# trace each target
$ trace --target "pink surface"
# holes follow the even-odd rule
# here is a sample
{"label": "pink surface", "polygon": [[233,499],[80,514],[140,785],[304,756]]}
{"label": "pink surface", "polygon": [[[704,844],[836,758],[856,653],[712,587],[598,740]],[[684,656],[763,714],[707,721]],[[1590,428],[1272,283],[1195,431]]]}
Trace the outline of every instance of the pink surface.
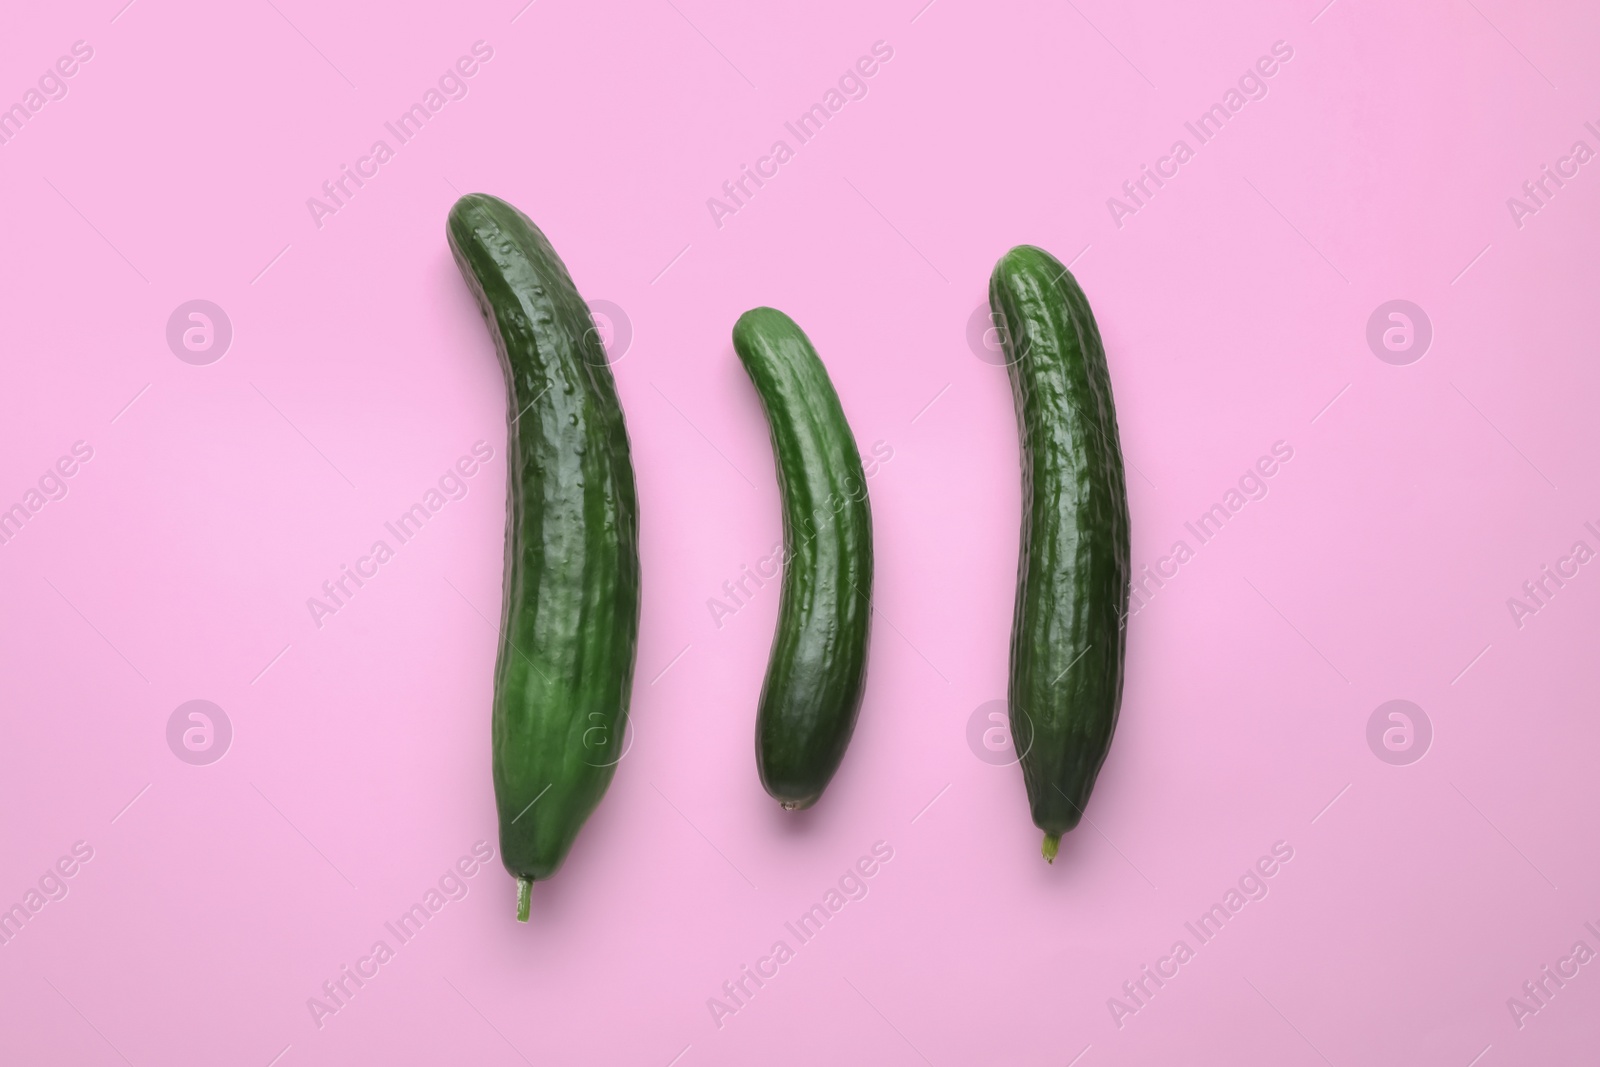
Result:
{"label": "pink surface", "polygon": [[[1600,1010],[1600,823],[1595,782],[1600,482],[1593,470],[1595,225],[1600,215],[1600,16],[1591,5],[1448,2],[970,4],[531,3],[389,6],[103,0],[16,8],[0,38],[0,104],[22,103],[0,150],[6,216],[0,264],[0,505],[30,516],[1,548],[0,905],[21,904],[0,950],[0,1061],[9,1064],[1149,1064],[1571,1064],[1591,1058]],[[513,882],[474,843],[495,841],[487,719],[502,561],[504,415],[500,371],[442,236],[449,203],[473,189],[507,197],[543,225],[588,299],[622,308],[633,336],[616,367],[640,484],[645,585],[631,749],[561,874],[536,890],[531,924],[513,922]],[[1167,571],[1131,623],[1123,722],[1084,824],[1046,867],[1019,778],[982,708],[1004,694],[1018,527],[1017,441],[1006,377],[967,343],[993,261],[1021,241],[1073,261],[1106,337],[1129,473],[1135,564]],[[761,302],[791,312],[823,353],[863,448],[890,452],[871,480],[880,607],[861,722],[841,771],[814,812],[786,817],[757,784],[753,713],[778,602],[774,584],[720,614],[708,604],[780,539],[778,501],[763,416],[728,343],[736,314]],[[333,615],[307,606],[480,441],[493,456]],[[875,46],[892,52],[805,144],[787,128]],[[1368,344],[1368,318],[1392,299],[1422,308],[1433,338],[1397,353]],[[865,856],[872,873],[810,941],[788,930]],[[191,299],[222,308],[233,335],[182,339]],[[438,87],[438,111],[403,145],[385,126]],[[722,212],[706,204],[747,165],[777,172]],[[344,165],[369,173],[342,205],[307,208]],[[1187,126],[1241,85],[1224,129],[1203,144]],[[439,910],[403,943],[385,924],[431,901]],[[1187,528],[1216,503],[1229,518],[1204,544]],[[370,975],[336,1003],[323,990],[349,967]],[[1189,929],[1216,903],[1230,918],[1206,941]]]}

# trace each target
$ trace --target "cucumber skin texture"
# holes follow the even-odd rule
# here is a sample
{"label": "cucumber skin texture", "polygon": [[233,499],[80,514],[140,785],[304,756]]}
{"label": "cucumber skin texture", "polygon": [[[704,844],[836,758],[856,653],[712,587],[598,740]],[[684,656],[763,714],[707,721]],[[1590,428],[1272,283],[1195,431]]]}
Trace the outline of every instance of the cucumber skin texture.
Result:
{"label": "cucumber skin texture", "polygon": [[1100,335],[1084,293],[1065,266],[1044,250],[1026,245],[1012,249],[995,266],[990,285],[991,307],[1004,325],[1005,349],[1021,439],[1023,516],[1012,638],[1008,701],[1013,737],[1031,745],[1020,759],[1033,820],[1046,834],[1046,856],[1053,856],[1053,839],[1077,826],[1110,745],[1121,706],[1130,575],[1129,520],[1125,480],[1110,379]]}
{"label": "cucumber skin texture", "polygon": [[610,369],[588,308],[546,237],[510,203],[473,193],[453,205],[446,225],[450,248],[489,325],[508,387],[508,499],[501,637],[496,663],[492,720],[493,770],[503,864],[518,879],[543,880],[556,872],[614,775],[631,697],[640,610],[637,497],[626,429]]}
{"label": "cucumber skin texture", "polygon": [[757,768],[764,788],[787,809],[807,808],[816,802],[840,765],[857,720],[864,691],[870,630],[873,569],[871,517],[862,462],[842,407],[825,368],[805,334],[786,314],[771,308],[756,308],[742,315],[733,329],[733,345],[761,400],[769,423],[783,508],[784,570],[777,624],[759,704],[756,735]]}

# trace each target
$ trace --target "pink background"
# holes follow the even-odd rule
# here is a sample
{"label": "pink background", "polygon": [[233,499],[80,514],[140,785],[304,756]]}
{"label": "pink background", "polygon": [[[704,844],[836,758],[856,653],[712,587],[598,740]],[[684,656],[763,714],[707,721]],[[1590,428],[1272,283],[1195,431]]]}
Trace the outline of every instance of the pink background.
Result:
{"label": "pink background", "polygon": [[[1519,1028],[1506,1002],[1600,923],[1595,757],[1599,572],[1589,565],[1520,629],[1505,603],[1600,521],[1593,324],[1600,173],[1591,162],[1519,229],[1505,203],[1600,120],[1594,6],[1475,0],[1179,3],[907,3],[507,2],[395,6],[99,0],[15,6],[0,37],[0,104],[17,100],[79,39],[94,53],[1,151],[0,506],[15,504],[80,439],[94,455],[0,552],[0,906],[18,902],[78,840],[94,855],[0,952],[0,1062],[24,1064],[1122,1064],[1572,1064],[1593,1056],[1600,967],[1587,965]],[[606,799],[522,927],[498,857],[319,1029],[306,1005],[480,840],[495,841],[487,717],[502,567],[504,398],[486,332],[445,249],[443,218],[458,192],[507,197],[544,226],[586,297],[624,307],[634,339],[615,367],[640,483],[645,584],[632,743]],[[1024,241],[1073,261],[1105,335],[1128,462],[1135,566],[1152,564],[1278,440],[1294,459],[1130,621],[1124,718],[1084,824],[1046,867],[1016,768],[985,763],[966,742],[973,710],[1004,695],[1020,499],[1014,419],[1004,371],[975,357],[965,333],[997,256]],[[861,444],[894,451],[872,480],[880,607],[860,728],[823,803],[801,818],[781,814],[754,774],[752,723],[778,598],[770,585],[718,628],[706,603],[781,536],[763,416],[728,343],[737,313],[762,302],[790,311],[823,353]],[[496,458],[320,630],[305,604],[481,438]],[[1105,205],[1278,40],[1294,52],[1254,100],[1119,229]],[[744,208],[717,227],[705,205],[881,39],[894,57]],[[320,230],[305,206],[480,39],[494,58]],[[1269,887],[1120,1027],[1109,1006],[1278,841],[1294,850]],[[1418,363],[1382,363],[1364,340],[1369,314],[1396,297],[1424,308],[1435,338]],[[235,334],[220,362],[182,363],[164,339],[169,314],[195,297],[221,305]],[[1368,716],[1391,698],[1419,704],[1435,734],[1423,760],[1395,767],[1368,748]],[[194,698],[220,705],[234,728],[224,759],[193,767],[167,747],[168,716]],[[784,930],[880,840],[894,856],[809,945]],[[720,1028],[706,1002],[782,938],[797,954]]]}

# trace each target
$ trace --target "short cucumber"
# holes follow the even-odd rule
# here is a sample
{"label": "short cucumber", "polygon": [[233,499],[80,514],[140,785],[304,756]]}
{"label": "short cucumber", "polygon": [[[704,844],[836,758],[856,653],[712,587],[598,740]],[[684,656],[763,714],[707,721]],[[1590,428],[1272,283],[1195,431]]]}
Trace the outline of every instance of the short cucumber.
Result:
{"label": "short cucumber", "polygon": [[756,308],[742,315],[733,329],[733,345],[761,400],[769,422],[783,507],[784,567],[779,616],[758,710],[756,745],[758,773],[765,789],[788,810],[814,805],[839,767],[856,723],[864,691],[870,626],[873,567],[871,520],[862,461],[835,389],[808,338],[789,316],[770,308]]}
{"label": "short cucumber", "polygon": [[1065,266],[1043,249],[1019,245],[997,262],[990,283],[990,303],[1002,331],[1021,438],[1023,517],[1011,650],[1009,705],[1013,736],[1029,741],[1020,759],[1034,823],[1045,832],[1043,854],[1053,861],[1061,835],[1077,826],[1111,742],[1122,698],[1130,568],[1128,504],[1116,417],[1104,349],[1085,295]]}
{"label": "short cucumber", "polygon": [[527,217],[507,202],[474,193],[458,200],[449,213],[447,235],[452,252],[489,325],[508,386],[508,502],[501,637],[496,667],[492,719],[493,771],[503,863],[518,882],[518,920],[527,921],[531,883],[554,875],[615,774],[631,695],[640,608],[637,500],[628,439],[614,382],[588,308],[549,241]]}

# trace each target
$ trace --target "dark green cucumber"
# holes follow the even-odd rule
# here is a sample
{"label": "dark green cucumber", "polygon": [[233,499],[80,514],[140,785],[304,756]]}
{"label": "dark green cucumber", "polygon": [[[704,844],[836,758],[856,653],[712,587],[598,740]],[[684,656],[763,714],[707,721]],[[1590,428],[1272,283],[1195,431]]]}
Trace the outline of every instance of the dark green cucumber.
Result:
{"label": "dark green cucumber", "polygon": [[628,714],[640,613],[637,499],[628,438],[611,371],[588,308],[546,236],[518,209],[489,195],[469,194],[450,210],[446,233],[455,260],[486,318],[508,386],[508,500],[501,637],[496,664],[492,720],[493,768],[502,860],[518,881],[518,920],[527,920],[531,883],[554,875],[613,778]]}
{"label": "dark green cucumber", "polygon": [[733,345],[759,395],[769,422],[783,507],[784,568],[779,616],[759,705],[756,736],[757,767],[764,788],[787,810],[807,808],[816,802],[840,764],[856,723],[864,690],[870,626],[873,565],[870,510],[860,454],[829,376],[805,334],[786,314],[770,308],[756,308],[742,315],[733,329]]}
{"label": "dark green cucumber", "polygon": [[1020,760],[1034,823],[1045,832],[1043,854],[1053,861],[1061,835],[1077,826],[1111,742],[1122,698],[1130,565],[1128,503],[1110,378],[1099,333],[1085,295],[1065,266],[1043,249],[1019,245],[997,262],[990,283],[990,307],[1001,325],[1021,438],[1023,517],[1010,662],[1009,709],[1013,736],[1027,743]]}

